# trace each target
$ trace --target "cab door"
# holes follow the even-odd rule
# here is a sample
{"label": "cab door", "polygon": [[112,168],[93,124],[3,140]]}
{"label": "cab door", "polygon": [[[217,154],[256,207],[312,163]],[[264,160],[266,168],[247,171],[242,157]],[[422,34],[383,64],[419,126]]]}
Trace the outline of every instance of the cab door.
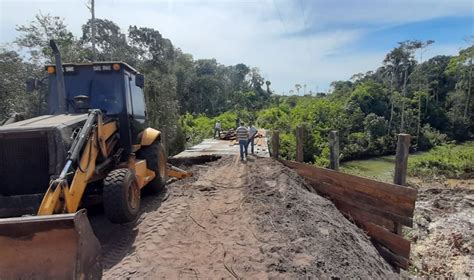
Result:
{"label": "cab door", "polygon": [[127,109],[131,127],[132,137],[132,144],[139,144],[138,134],[142,131],[147,127],[146,116],[146,108],[143,90],[141,87],[137,86],[136,79],[136,75],[126,72],[125,79],[125,83],[127,99]]}

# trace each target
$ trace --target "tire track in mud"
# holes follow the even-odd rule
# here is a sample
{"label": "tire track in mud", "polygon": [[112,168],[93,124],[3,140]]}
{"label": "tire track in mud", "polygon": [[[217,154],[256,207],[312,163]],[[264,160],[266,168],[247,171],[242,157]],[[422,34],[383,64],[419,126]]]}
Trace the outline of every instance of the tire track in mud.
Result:
{"label": "tire track in mud", "polygon": [[215,162],[193,167],[195,176],[169,185],[166,191],[156,197],[144,197],[139,218],[134,224],[116,225],[109,223],[103,215],[92,220],[93,227],[103,246],[104,258],[104,279],[233,279],[297,279],[309,277],[328,278],[335,277],[390,278],[394,275],[363,233],[343,217],[329,201],[304,189],[305,183],[292,171],[272,160],[252,157],[245,163],[241,163],[238,156],[226,156]]}
{"label": "tire track in mud", "polygon": [[150,279],[193,279],[205,277],[230,278],[241,277],[260,278],[265,276],[264,260],[259,248],[259,242],[254,235],[251,222],[242,207],[243,194],[242,190],[247,184],[247,167],[239,161],[238,157],[225,157],[202,172],[195,182],[182,185],[176,184],[169,185],[168,192],[157,197],[144,198],[141,215],[134,224],[114,225],[107,222],[103,218],[93,221],[103,247],[104,271],[103,279],[125,279],[129,278]]}
{"label": "tire track in mud", "polygon": [[141,214],[135,223],[120,225],[110,224],[105,217],[99,217],[93,218],[92,223],[98,237],[102,244],[104,273],[103,279],[118,279],[133,278],[143,276],[147,271],[147,266],[148,259],[154,255],[158,245],[171,227],[182,218],[186,211],[187,205],[174,200],[170,200],[168,192],[155,197],[145,197],[142,202],[142,207]]}
{"label": "tire track in mud", "polygon": [[145,275],[144,279],[179,279],[214,278],[234,278],[244,276],[255,278],[260,278],[255,276],[264,273],[263,259],[258,248],[255,238],[247,231],[250,225],[246,214],[239,209],[242,198],[242,189],[246,183],[246,166],[241,164],[236,157],[230,157],[222,160],[211,167],[192,184],[184,187],[184,195],[175,199],[188,206],[186,214],[181,222],[175,224],[159,245],[155,257],[155,261]]}

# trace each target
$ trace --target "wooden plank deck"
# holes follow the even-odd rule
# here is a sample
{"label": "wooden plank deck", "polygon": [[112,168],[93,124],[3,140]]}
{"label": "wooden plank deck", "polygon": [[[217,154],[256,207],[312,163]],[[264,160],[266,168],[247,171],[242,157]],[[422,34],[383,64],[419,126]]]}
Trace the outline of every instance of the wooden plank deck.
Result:
{"label": "wooden plank deck", "polygon": [[[185,158],[191,158],[203,156],[214,156],[235,155],[239,155],[240,153],[238,142],[234,140],[205,139],[200,143],[191,147],[176,155],[172,157],[176,159]],[[259,133],[263,136],[259,138],[255,138],[254,145],[255,143],[254,149],[256,156],[263,157],[269,157],[268,145],[267,144],[266,132],[263,130],[259,130]],[[250,145],[249,147],[249,154],[250,152]]]}

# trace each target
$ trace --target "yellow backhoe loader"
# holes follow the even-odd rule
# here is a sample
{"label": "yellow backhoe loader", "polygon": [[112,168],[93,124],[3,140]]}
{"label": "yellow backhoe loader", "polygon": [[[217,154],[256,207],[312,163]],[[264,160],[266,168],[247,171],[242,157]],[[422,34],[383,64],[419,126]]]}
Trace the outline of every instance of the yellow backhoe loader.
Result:
{"label": "yellow backhoe loader", "polygon": [[[87,64],[62,64],[59,50],[52,40],[51,45],[55,58],[55,65],[46,66],[49,82],[48,115],[41,116],[0,126],[0,218],[0,279],[99,279],[102,274],[100,255],[100,245],[92,230],[83,206],[86,197],[101,197],[106,216],[114,223],[132,222],[138,215],[142,190],[154,193],[159,192],[167,180],[167,158],[160,140],[160,131],[147,127],[146,108],[143,95],[144,77],[129,65],[121,62],[99,62]],[[178,170],[170,168],[169,172],[174,176],[188,176]],[[34,88],[39,83],[29,82],[30,87]]]}

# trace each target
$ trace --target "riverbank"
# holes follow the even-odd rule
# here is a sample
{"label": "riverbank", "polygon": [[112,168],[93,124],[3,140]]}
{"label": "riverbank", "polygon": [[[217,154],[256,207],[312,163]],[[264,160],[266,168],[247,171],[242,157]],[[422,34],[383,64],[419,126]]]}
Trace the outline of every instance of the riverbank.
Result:
{"label": "riverbank", "polygon": [[[404,228],[403,233],[405,237],[411,240],[412,246],[410,261],[410,267],[406,274],[423,278],[440,278],[461,279],[474,277],[474,260],[473,256],[474,238],[472,234],[474,230],[474,179],[468,169],[473,167],[474,142],[468,142],[462,145],[450,146],[434,149],[428,152],[413,154],[409,156],[410,173],[406,184],[418,189],[418,196],[415,208],[413,228]],[[395,163],[395,156],[385,156],[363,160],[358,160],[342,163],[341,171],[386,182],[392,182]],[[445,170],[466,170],[469,172],[445,172]],[[450,175],[457,178],[447,178],[446,175]]]}
{"label": "riverbank", "polygon": [[403,233],[413,244],[411,249],[409,274],[429,278],[460,279],[469,279],[474,276],[474,259],[473,255],[474,237],[472,233],[474,229],[474,179],[453,181],[449,184],[437,182],[426,183],[419,185],[417,202],[415,207],[413,228],[404,228]]}
{"label": "riverbank", "polygon": [[[468,179],[474,177],[474,141],[470,141],[459,145],[447,145],[436,147],[429,151],[410,154],[408,161],[409,167],[408,184],[418,185],[424,181],[432,182],[437,181],[442,183],[446,182],[452,186],[456,185],[459,179]],[[353,160],[341,163],[341,171],[355,175],[374,179],[386,182],[393,182],[393,176],[395,164],[395,155],[390,155],[360,160]]]}

